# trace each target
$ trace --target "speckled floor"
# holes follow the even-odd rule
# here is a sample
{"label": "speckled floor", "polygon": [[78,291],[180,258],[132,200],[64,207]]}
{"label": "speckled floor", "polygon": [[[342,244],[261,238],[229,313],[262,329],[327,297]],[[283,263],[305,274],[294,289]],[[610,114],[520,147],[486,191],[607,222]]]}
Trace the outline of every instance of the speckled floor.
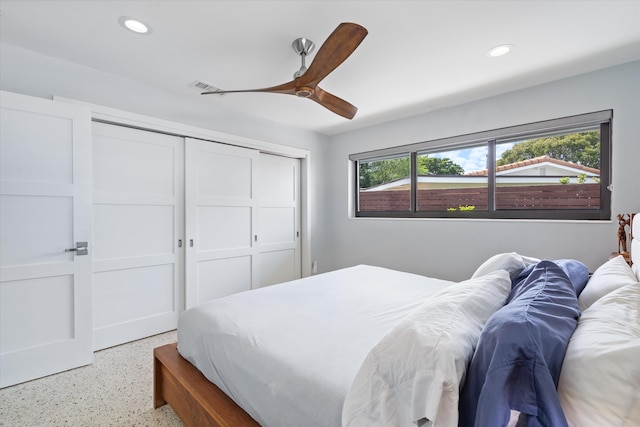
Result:
{"label": "speckled floor", "polygon": [[176,341],[176,333],[173,331],[97,352],[93,364],[0,390],[0,426],[9,427],[79,426],[83,427],[96,426],[184,426],[168,405],[153,410],[153,348]]}

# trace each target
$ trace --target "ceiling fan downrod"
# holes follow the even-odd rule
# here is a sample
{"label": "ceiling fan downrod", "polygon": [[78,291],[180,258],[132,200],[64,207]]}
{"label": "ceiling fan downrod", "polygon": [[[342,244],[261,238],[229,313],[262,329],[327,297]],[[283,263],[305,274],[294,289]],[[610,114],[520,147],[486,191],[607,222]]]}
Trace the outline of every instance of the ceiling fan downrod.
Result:
{"label": "ceiling fan downrod", "polygon": [[300,77],[307,69],[305,62],[306,56],[312,52],[315,48],[315,44],[311,40],[304,38],[298,38],[292,42],[292,47],[295,52],[300,55],[301,59],[301,68],[293,74],[294,79]]}

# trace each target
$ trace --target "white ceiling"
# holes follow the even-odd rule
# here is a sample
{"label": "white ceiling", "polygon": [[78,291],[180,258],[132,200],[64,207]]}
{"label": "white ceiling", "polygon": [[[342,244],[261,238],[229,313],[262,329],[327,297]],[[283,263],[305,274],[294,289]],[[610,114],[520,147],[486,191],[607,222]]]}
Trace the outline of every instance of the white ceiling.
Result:
{"label": "white ceiling", "polygon": [[[0,41],[155,86],[182,96],[200,97],[198,91],[187,86],[196,79],[226,90],[260,88],[288,82],[301,64],[290,43],[299,36],[311,39],[319,46],[340,22],[357,22],[368,29],[369,35],[351,56],[319,85],[360,108],[352,121],[337,116],[313,102],[293,96],[258,93],[248,94],[208,95],[211,104],[330,135],[394,119],[531,86],[553,80],[640,59],[640,0],[566,0],[512,0],[338,1],[289,1],[99,0],[1,0],[0,5]],[[138,35],[124,30],[117,21],[122,16],[136,17],[152,26],[152,35]],[[494,46],[505,43],[514,44],[513,52],[503,57],[490,59],[485,53]]]}

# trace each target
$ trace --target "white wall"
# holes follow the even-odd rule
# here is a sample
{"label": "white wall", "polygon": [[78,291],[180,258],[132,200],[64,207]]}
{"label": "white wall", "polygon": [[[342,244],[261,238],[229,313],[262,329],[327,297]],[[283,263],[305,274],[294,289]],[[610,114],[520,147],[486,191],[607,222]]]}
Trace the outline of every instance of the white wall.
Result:
{"label": "white wall", "polygon": [[[368,263],[432,276],[457,280],[468,278],[480,263],[495,253],[515,251],[524,254],[548,259],[573,258],[583,261],[592,270],[606,260],[617,244],[615,214],[640,211],[640,62],[634,62],[502,95],[332,137],[329,157],[328,190],[331,197],[327,212],[330,229],[331,264],[323,269],[333,269],[360,263]],[[353,197],[351,190],[349,154],[381,148],[423,141],[596,111],[613,108],[613,176],[612,211],[614,221],[595,222],[581,221],[566,222],[550,221],[430,219],[389,219],[353,218],[351,208]]]}
{"label": "white wall", "polygon": [[318,213],[325,202],[325,184],[323,179],[329,138],[323,135],[221,108],[194,93],[193,97],[173,93],[97,70],[6,44],[0,43],[0,89],[32,96],[51,99],[54,95],[175,122],[236,136],[272,143],[302,148],[311,152],[309,183],[309,223],[311,246],[311,257],[318,260],[321,265],[328,265],[326,257],[328,240],[325,216]]}

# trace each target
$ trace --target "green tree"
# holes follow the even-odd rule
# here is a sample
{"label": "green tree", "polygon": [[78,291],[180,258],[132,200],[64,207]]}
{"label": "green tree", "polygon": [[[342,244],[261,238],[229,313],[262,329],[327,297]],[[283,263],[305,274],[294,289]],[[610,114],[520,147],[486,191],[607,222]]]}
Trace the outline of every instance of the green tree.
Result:
{"label": "green tree", "polygon": [[[410,176],[411,166],[409,157],[401,157],[403,158],[388,159],[376,161],[360,163],[359,172],[360,188],[367,188],[378,185],[398,179]],[[461,166],[454,163],[449,158],[440,158],[425,156],[418,156],[418,175],[461,175],[465,172]]]}
{"label": "green tree", "polygon": [[404,157],[402,158],[388,159],[377,161],[360,163],[360,188],[367,188],[408,176],[410,176],[410,157]]}
{"label": "green tree", "polygon": [[418,159],[418,175],[460,175],[464,174],[464,169],[459,165],[455,163],[449,158],[441,158],[424,156],[420,156]]}
{"label": "green tree", "polygon": [[505,151],[501,157],[497,162],[498,166],[530,159],[541,156],[547,155],[553,158],[570,162],[598,169],[600,168],[600,138],[599,131],[590,131],[586,132],[555,136],[530,140],[516,144],[509,150]]}

